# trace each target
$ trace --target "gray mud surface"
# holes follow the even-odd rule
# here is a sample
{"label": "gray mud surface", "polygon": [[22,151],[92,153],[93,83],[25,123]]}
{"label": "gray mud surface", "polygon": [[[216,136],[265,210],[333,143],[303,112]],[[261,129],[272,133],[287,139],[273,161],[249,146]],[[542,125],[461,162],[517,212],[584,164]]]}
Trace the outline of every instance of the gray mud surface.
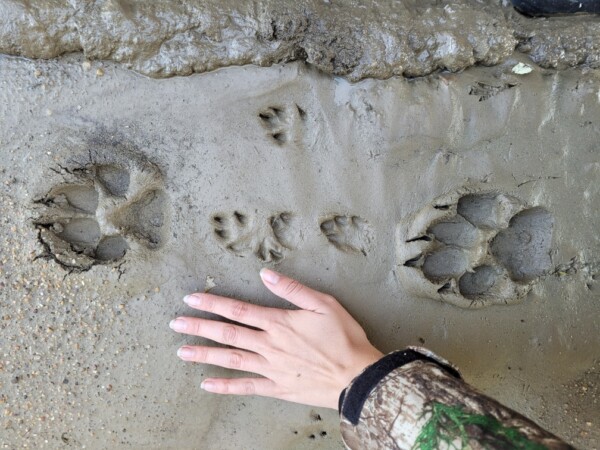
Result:
{"label": "gray mud surface", "polygon": [[3,0],[0,4],[0,53],[36,58],[53,58],[67,53],[82,52],[89,60],[112,60],[145,75],[159,78],[209,71],[226,66],[250,64],[264,66],[293,61],[304,61],[326,73],[345,77],[352,81],[368,78],[385,79],[395,75],[414,77],[426,75],[439,70],[460,71],[476,64],[495,65],[506,59],[516,49],[527,54],[540,66],[548,68],[564,68],[583,64],[592,67],[600,67],[600,20],[594,15],[545,18],[527,18],[514,11],[507,1],[460,0],[449,2],[433,0],[409,0],[376,3],[352,0],[302,0],[291,2],[268,0],[246,2],[215,0],[149,2],[145,0],[72,0],[33,2],[18,0]]}
{"label": "gray mud surface", "polygon": [[174,354],[179,345],[201,341],[172,333],[167,322],[189,311],[181,300],[186,293],[206,290],[271,306],[290,306],[264,291],[257,271],[269,265],[337,297],[365,328],[375,345],[385,352],[412,345],[425,345],[458,365],[469,382],[581,448],[600,449],[600,240],[600,156],[600,19],[586,15],[532,19],[515,12],[506,1],[489,0],[367,2],[327,0],[273,1],[46,1],[0,0],[0,127],[0,448],[332,449],[342,448],[337,413],[261,398],[219,397],[202,392],[198,386],[205,376],[234,375],[225,369],[183,363]]}
{"label": "gray mud surface", "polygon": [[[337,413],[260,398],[217,397],[199,390],[203,377],[232,373],[212,367],[182,363],[174,354],[178,345],[199,341],[174,334],[168,328],[169,319],[190,312],[181,301],[186,293],[206,289],[265,305],[285,306],[261,287],[257,270],[268,265],[335,295],[364,326],[375,344],[386,352],[412,344],[425,345],[458,365],[469,382],[582,448],[596,448],[600,438],[598,375],[600,367],[599,198],[600,75],[596,69],[546,70],[517,52],[495,67],[472,67],[459,74],[443,73],[417,79],[366,80],[353,84],[301,63],[259,67],[233,67],[206,74],[167,79],[145,78],[114,63],[88,62],[79,54],[45,62],[0,56],[0,343],[0,443],[3,448],[55,448],[280,449],[341,448]],[[533,72],[520,76],[511,71],[519,62],[528,64]]]}

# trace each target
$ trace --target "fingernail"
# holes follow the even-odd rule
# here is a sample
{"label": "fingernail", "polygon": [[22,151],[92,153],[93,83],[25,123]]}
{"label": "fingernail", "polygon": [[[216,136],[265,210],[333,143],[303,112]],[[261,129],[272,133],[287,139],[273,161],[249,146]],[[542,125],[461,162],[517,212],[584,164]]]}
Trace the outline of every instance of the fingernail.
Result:
{"label": "fingernail", "polygon": [[280,279],[280,275],[275,272],[265,268],[264,268],[260,270],[260,275],[262,279],[270,284],[277,284]]}
{"label": "fingernail", "polygon": [[181,358],[182,359],[188,359],[192,358],[194,354],[193,350],[187,347],[180,347],[177,352],[177,356]]}
{"label": "fingernail", "polygon": [[201,306],[201,302],[202,302],[200,298],[194,295],[186,295],[183,300],[186,304],[193,307],[197,307]]}
{"label": "fingernail", "polygon": [[201,387],[203,390],[210,391],[214,389],[215,388],[215,384],[213,382],[206,380],[201,382]]}
{"label": "fingernail", "polygon": [[174,331],[181,332],[185,331],[187,324],[185,320],[177,318],[179,319],[177,319],[172,320],[169,324],[170,328],[174,330]]}

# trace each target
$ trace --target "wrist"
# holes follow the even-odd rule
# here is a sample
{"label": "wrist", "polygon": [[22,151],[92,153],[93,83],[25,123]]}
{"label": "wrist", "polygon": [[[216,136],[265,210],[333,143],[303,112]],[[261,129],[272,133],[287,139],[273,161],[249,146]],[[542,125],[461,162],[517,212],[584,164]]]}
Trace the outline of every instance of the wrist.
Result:
{"label": "wrist", "polygon": [[366,399],[373,390],[385,377],[393,371],[418,360],[426,361],[438,365],[451,375],[457,378],[461,378],[460,372],[447,361],[439,357],[425,348],[410,347],[404,350],[393,352],[384,356],[374,363],[366,367],[358,376],[353,379],[351,384],[341,392],[338,402],[338,411],[352,423],[357,422],[364,403]]}
{"label": "wrist", "polygon": [[339,400],[342,396],[342,394],[353,381],[359,377],[370,367],[377,363],[382,358],[385,356],[382,352],[373,347],[367,352],[361,353],[360,357],[353,360],[351,364],[344,370],[338,379],[337,386],[335,390],[335,402],[330,407],[333,409],[339,409],[338,406]]}

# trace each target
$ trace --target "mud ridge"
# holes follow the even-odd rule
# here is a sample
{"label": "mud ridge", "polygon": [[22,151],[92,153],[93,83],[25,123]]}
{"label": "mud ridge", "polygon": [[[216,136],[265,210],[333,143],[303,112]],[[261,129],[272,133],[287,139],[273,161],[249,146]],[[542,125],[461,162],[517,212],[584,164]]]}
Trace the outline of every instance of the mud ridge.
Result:
{"label": "mud ridge", "polygon": [[293,61],[304,61],[327,73],[345,77],[352,81],[368,78],[384,79],[396,75],[412,77],[423,76],[439,70],[459,71],[476,64],[496,65],[516,50],[529,54],[542,67],[559,68],[584,64],[597,68],[600,64],[600,24],[595,15],[554,18],[526,18],[498,1],[483,5],[472,0],[463,0],[445,4],[433,0],[388,2],[374,6],[370,3],[308,0],[284,3],[271,0],[244,2],[227,2],[211,0],[181,2],[173,0],[158,3],[135,1],[84,1],[80,0],[33,3],[22,0],[9,0],[3,4],[0,20],[0,53],[35,58],[54,58],[66,53],[81,52],[90,60],[111,60],[146,75],[159,78],[210,71],[225,66],[251,64],[264,66]]}

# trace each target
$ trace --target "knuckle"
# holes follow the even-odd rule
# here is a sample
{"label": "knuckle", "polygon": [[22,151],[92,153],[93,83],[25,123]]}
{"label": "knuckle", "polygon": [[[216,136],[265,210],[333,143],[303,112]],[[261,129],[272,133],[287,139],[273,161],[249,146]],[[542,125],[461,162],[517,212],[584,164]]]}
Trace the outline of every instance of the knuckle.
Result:
{"label": "knuckle", "polygon": [[206,348],[194,348],[194,360],[198,362],[206,362],[209,360],[209,356],[208,351]]}
{"label": "knuckle", "polygon": [[199,321],[198,320],[194,320],[189,323],[188,324],[191,334],[195,335],[200,336],[202,332],[202,327]]}
{"label": "knuckle", "polygon": [[277,312],[277,314],[271,320],[270,325],[271,325],[269,330],[273,332],[278,332],[282,330],[289,330],[294,322],[294,318],[290,310],[282,310]]}
{"label": "knuckle", "polygon": [[229,358],[229,362],[230,368],[238,369],[242,367],[244,359],[243,357],[244,356],[239,353],[236,352],[231,354]]}
{"label": "knuckle", "polygon": [[226,394],[228,394],[230,391],[230,381],[226,380],[221,384],[221,393]]}
{"label": "knuckle", "polygon": [[289,296],[297,295],[301,292],[302,288],[302,286],[298,281],[294,280],[291,280],[285,287],[285,294]]}
{"label": "knuckle", "polygon": [[234,345],[237,340],[238,333],[237,329],[233,326],[225,326],[223,330],[223,340],[225,344]]}
{"label": "knuckle", "polygon": [[245,381],[242,386],[244,394],[249,395],[254,395],[255,393],[255,387],[254,383],[250,381]]}
{"label": "knuckle", "polygon": [[211,296],[202,295],[202,301],[203,309],[208,312],[210,312],[214,311],[215,303],[215,299],[210,297]]}
{"label": "knuckle", "polygon": [[247,304],[243,303],[237,303],[232,307],[232,311],[231,313],[232,317],[237,319],[241,319],[247,315],[249,308]]}

